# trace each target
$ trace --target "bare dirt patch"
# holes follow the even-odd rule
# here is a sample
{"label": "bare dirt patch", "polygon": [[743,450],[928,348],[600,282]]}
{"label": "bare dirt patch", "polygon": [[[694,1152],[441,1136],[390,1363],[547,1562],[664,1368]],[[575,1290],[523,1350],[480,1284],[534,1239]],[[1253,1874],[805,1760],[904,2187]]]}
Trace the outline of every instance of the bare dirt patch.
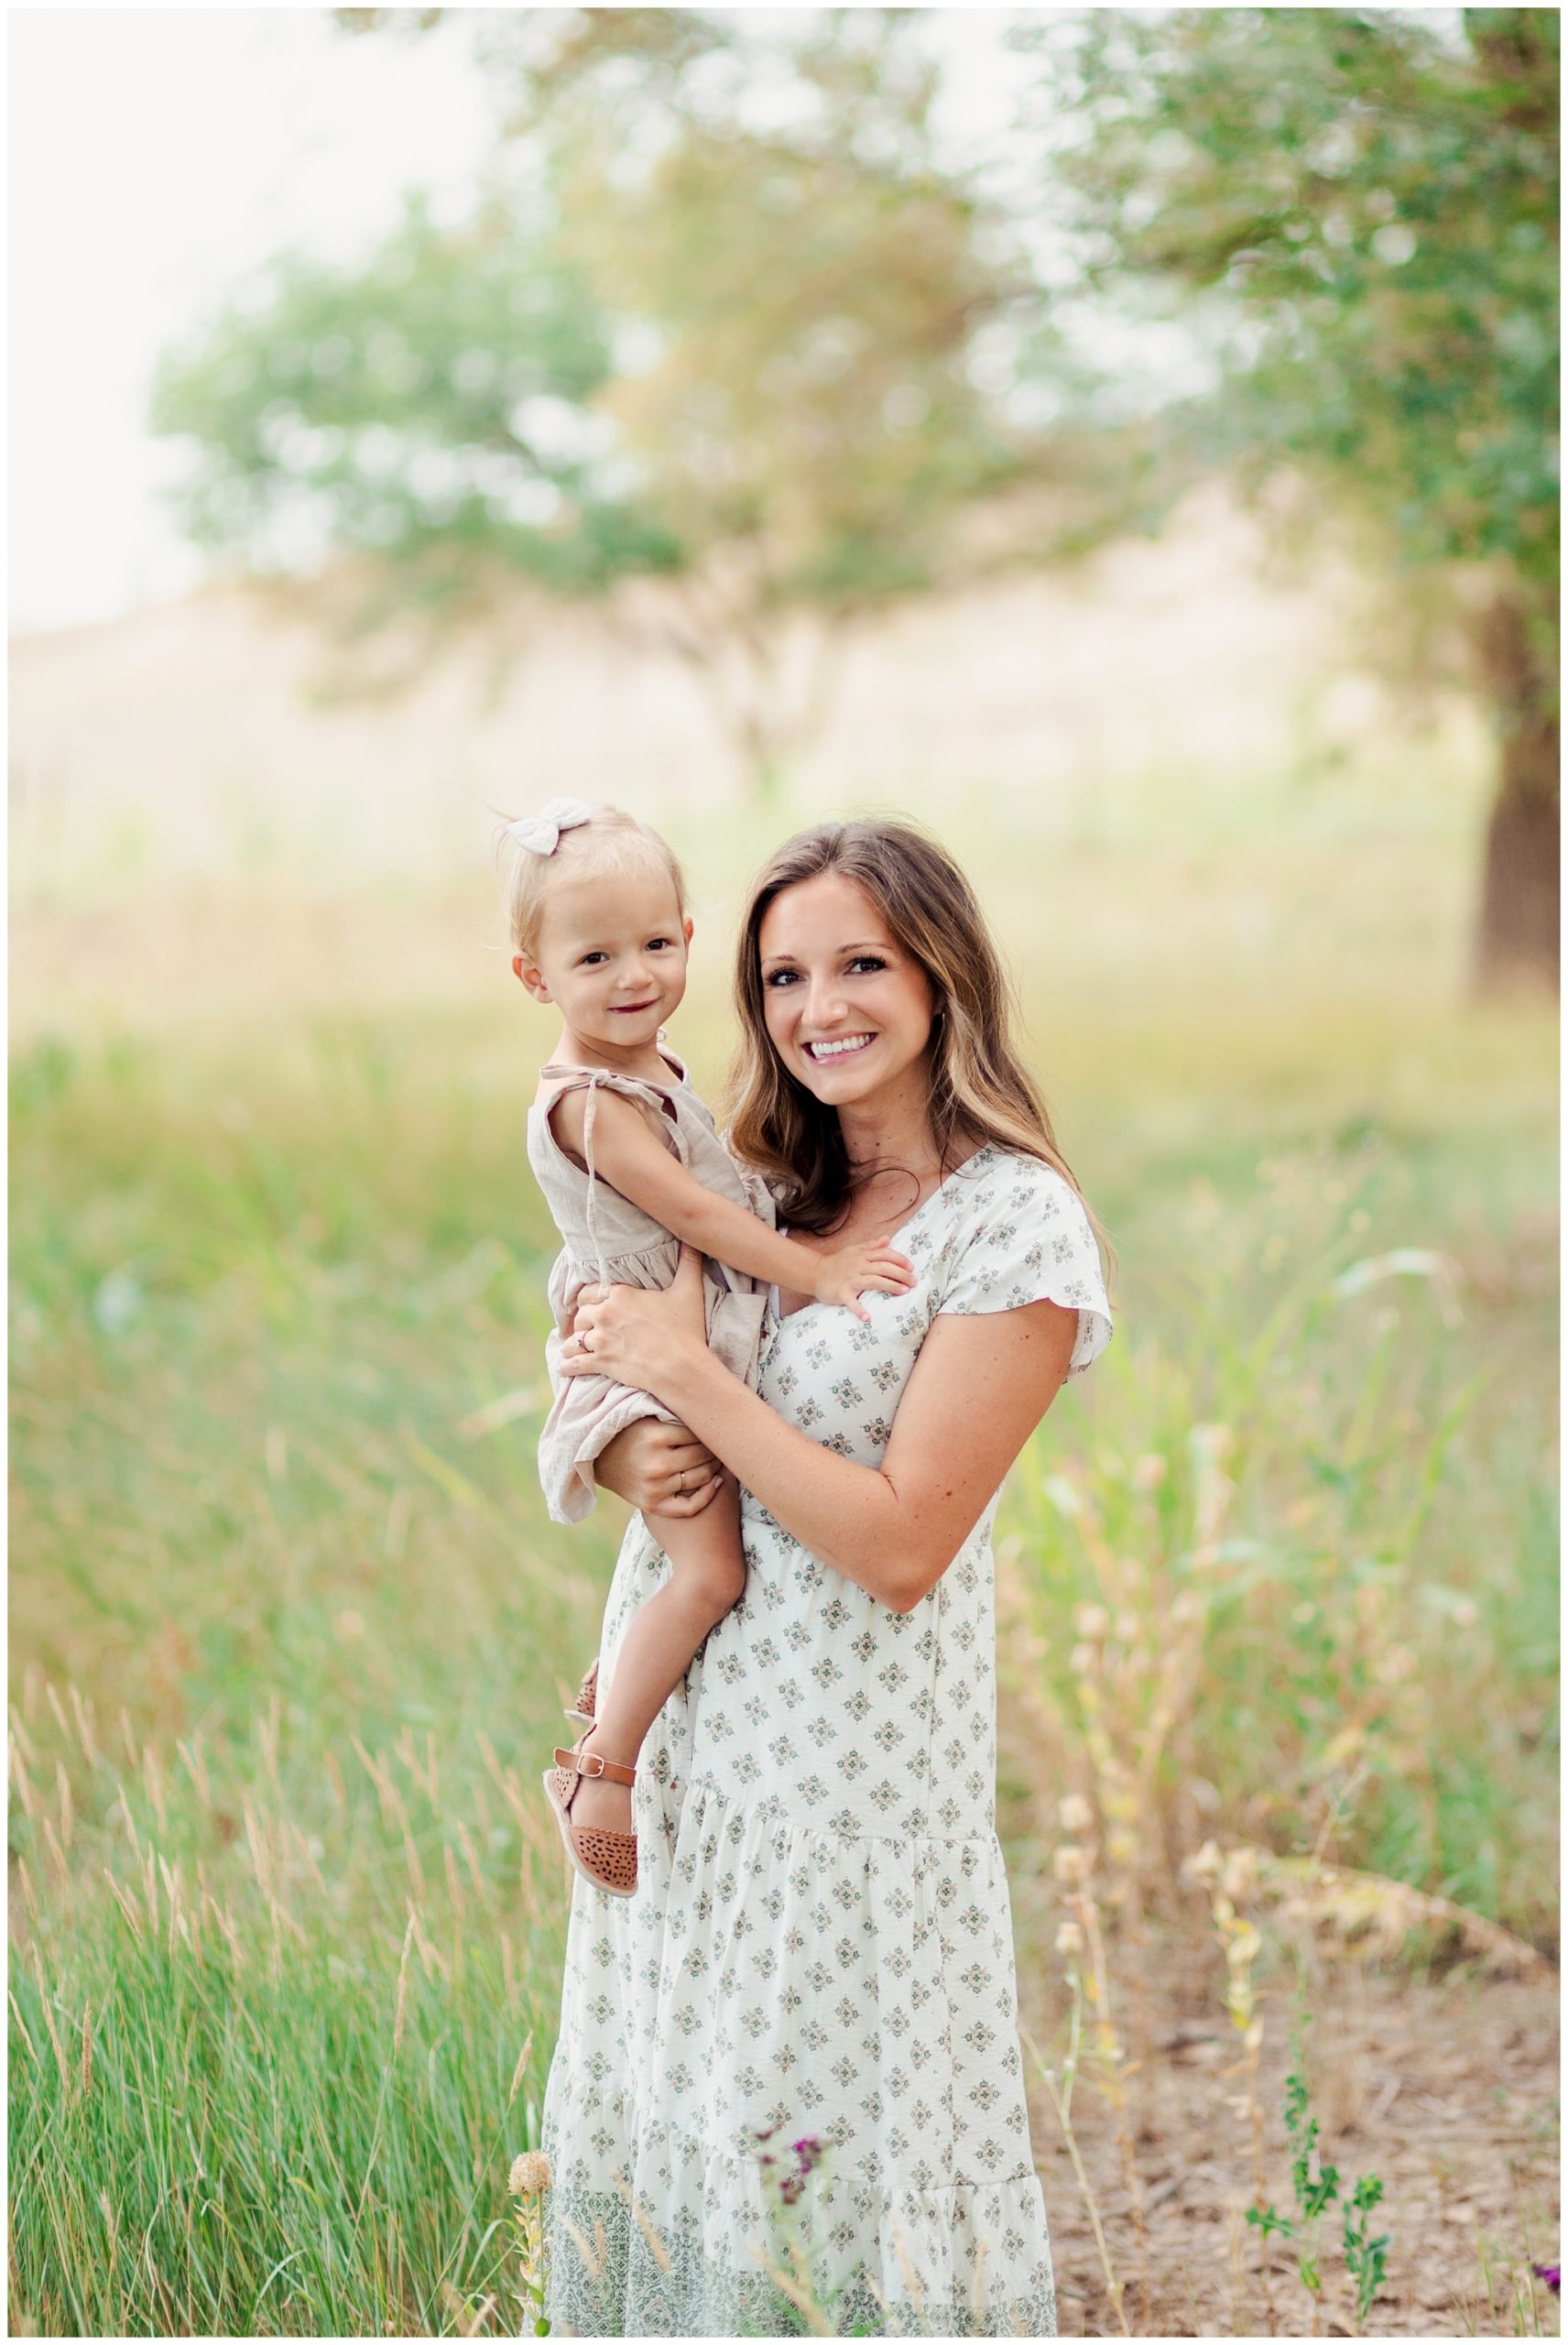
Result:
{"label": "bare dirt patch", "polygon": [[[1372,2228],[1391,2233],[1387,2280],[1361,2334],[1434,2337],[1559,2333],[1558,2301],[1530,2272],[1530,2263],[1558,2261],[1560,1997],[1556,1971],[1529,1980],[1486,1979],[1472,1964],[1424,1977],[1314,1956],[1308,1978],[1307,2077],[1323,2153],[1347,2190],[1358,2175],[1376,2174],[1385,2186]],[[1127,2089],[1149,2248],[1149,2290],[1140,2288],[1140,2253],[1114,2113],[1094,2086],[1083,2051],[1070,2112],[1115,2274],[1125,2282],[1127,2332],[1137,2336],[1355,2335],[1354,2296],[1340,2255],[1338,2207],[1321,2224],[1325,2300],[1315,2330],[1290,2241],[1271,2241],[1268,2286],[1260,2270],[1260,2234],[1244,2220],[1254,2195],[1251,2121],[1229,2104],[1240,2091],[1239,2041],[1223,2006],[1223,1968],[1217,1951],[1197,1943],[1156,1958],[1140,2018],[1124,1990],[1117,2024],[1132,2062],[1148,2046]],[[1049,2208],[1062,2335],[1120,2335],[1087,2207],[1050,2092],[1036,2076],[1029,2088],[1033,2136]],[[1280,2211],[1293,2211],[1288,2143],[1281,2113],[1290,2050],[1291,1979],[1282,1973],[1260,1996],[1267,2016],[1259,2094],[1266,2116],[1267,2192]],[[1023,2023],[1059,2072],[1071,2002],[1055,1958],[1023,1967]]]}

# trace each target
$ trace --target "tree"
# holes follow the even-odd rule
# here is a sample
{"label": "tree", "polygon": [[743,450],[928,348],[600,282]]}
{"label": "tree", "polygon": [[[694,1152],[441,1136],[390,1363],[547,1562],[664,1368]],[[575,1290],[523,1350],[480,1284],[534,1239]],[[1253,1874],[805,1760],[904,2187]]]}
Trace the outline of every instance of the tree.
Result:
{"label": "tree", "polygon": [[681,548],[618,480],[591,420],[591,402],[611,376],[611,322],[539,222],[524,225],[513,209],[490,201],[461,227],[441,227],[418,201],[365,268],[336,267],[287,254],[158,370],[151,403],[154,429],[189,439],[198,458],[183,494],[185,526],[200,544],[241,552],[259,572],[305,572],[332,553],[356,555],[381,585],[360,613],[366,626],[410,605],[433,618],[470,614],[502,581],[522,577],[560,592],[594,591],[630,571],[669,572],[680,563]]}
{"label": "tree", "polygon": [[964,512],[1018,473],[1019,452],[969,365],[979,325],[1026,291],[982,206],[935,158],[931,123],[936,72],[897,13],[816,20],[775,50],[759,113],[756,59],[731,71],[734,29],[696,11],[502,11],[487,21],[495,69],[514,71],[525,148],[539,159],[528,206],[495,194],[472,228],[441,231],[418,210],[365,271],[329,270],[299,257],[278,267],[268,300],[226,315],[161,376],[154,418],[199,447],[191,522],[206,541],[297,560],[350,549],[375,566],[377,617],[410,607],[452,616],[509,570],[565,591],[603,592],[634,573],[658,573],[667,591],[621,604],[688,665],[761,792],[820,720],[848,631],[863,615],[942,575]]}
{"label": "tree", "polygon": [[1405,10],[1226,9],[1094,13],[1065,42],[1050,27],[1030,42],[1052,59],[1048,101],[1073,124],[1054,166],[1077,192],[1079,233],[1100,241],[1092,273],[1100,289],[1160,288],[1188,314],[1203,304],[1218,356],[1216,387],[1166,411],[1167,431],[1259,484],[1288,466],[1359,521],[1395,572],[1438,581],[1466,628],[1500,736],[1498,778],[1486,838],[1475,965],[1481,984],[1557,973],[1559,835],[1556,512],[1558,16],[1549,9],[1466,10],[1461,23]]}

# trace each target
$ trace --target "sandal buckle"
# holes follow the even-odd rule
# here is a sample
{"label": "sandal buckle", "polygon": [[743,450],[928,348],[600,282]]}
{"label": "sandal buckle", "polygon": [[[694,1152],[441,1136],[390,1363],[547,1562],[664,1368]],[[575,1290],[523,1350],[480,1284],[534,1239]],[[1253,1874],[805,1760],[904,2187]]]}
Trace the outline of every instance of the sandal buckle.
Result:
{"label": "sandal buckle", "polygon": [[603,1754],[598,1752],[577,1752],[576,1756],[578,1772],[586,1776],[596,1778],[603,1775],[605,1761]]}

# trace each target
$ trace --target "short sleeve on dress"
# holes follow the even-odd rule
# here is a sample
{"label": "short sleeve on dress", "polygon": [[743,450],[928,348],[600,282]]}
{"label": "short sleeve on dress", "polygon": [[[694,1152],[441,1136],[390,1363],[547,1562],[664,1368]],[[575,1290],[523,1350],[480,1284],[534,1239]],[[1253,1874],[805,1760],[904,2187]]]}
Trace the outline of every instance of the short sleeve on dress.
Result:
{"label": "short sleeve on dress", "polygon": [[1000,1312],[1044,1299],[1078,1311],[1078,1331],[1067,1374],[1081,1374],[1103,1350],[1113,1330],[1098,1248],[1082,1200],[1062,1175],[1040,1160],[999,1151],[995,1172],[988,1173],[972,1205],[973,1223],[955,1257],[937,1310],[943,1314],[972,1315]]}

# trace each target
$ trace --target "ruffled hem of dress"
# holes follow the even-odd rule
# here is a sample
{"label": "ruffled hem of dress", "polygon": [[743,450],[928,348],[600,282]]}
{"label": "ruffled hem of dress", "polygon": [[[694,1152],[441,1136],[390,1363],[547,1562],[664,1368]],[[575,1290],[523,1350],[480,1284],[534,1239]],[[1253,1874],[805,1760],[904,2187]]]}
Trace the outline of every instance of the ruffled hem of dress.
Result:
{"label": "ruffled hem of dress", "polygon": [[[1040,2185],[1033,2169],[999,2179],[920,2189],[833,2170],[833,2146],[791,2208],[767,2190],[759,2157],[706,2146],[663,2120],[647,2120],[636,2132],[636,2188],[605,2188],[605,2145],[620,2133],[626,2097],[615,2091],[549,2113],[543,2141],[556,2176],[548,2197],[550,2262],[547,2310],[553,2325],[588,2336],[766,2336],[804,2333],[810,2324],[777,2274],[809,2288],[834,2333],[921,2337],[1044,2337],[1056,2335],[1054,2286]],[[597,2131],[599,2156],[585,2156],[574,2145],[593,2143]]]}

